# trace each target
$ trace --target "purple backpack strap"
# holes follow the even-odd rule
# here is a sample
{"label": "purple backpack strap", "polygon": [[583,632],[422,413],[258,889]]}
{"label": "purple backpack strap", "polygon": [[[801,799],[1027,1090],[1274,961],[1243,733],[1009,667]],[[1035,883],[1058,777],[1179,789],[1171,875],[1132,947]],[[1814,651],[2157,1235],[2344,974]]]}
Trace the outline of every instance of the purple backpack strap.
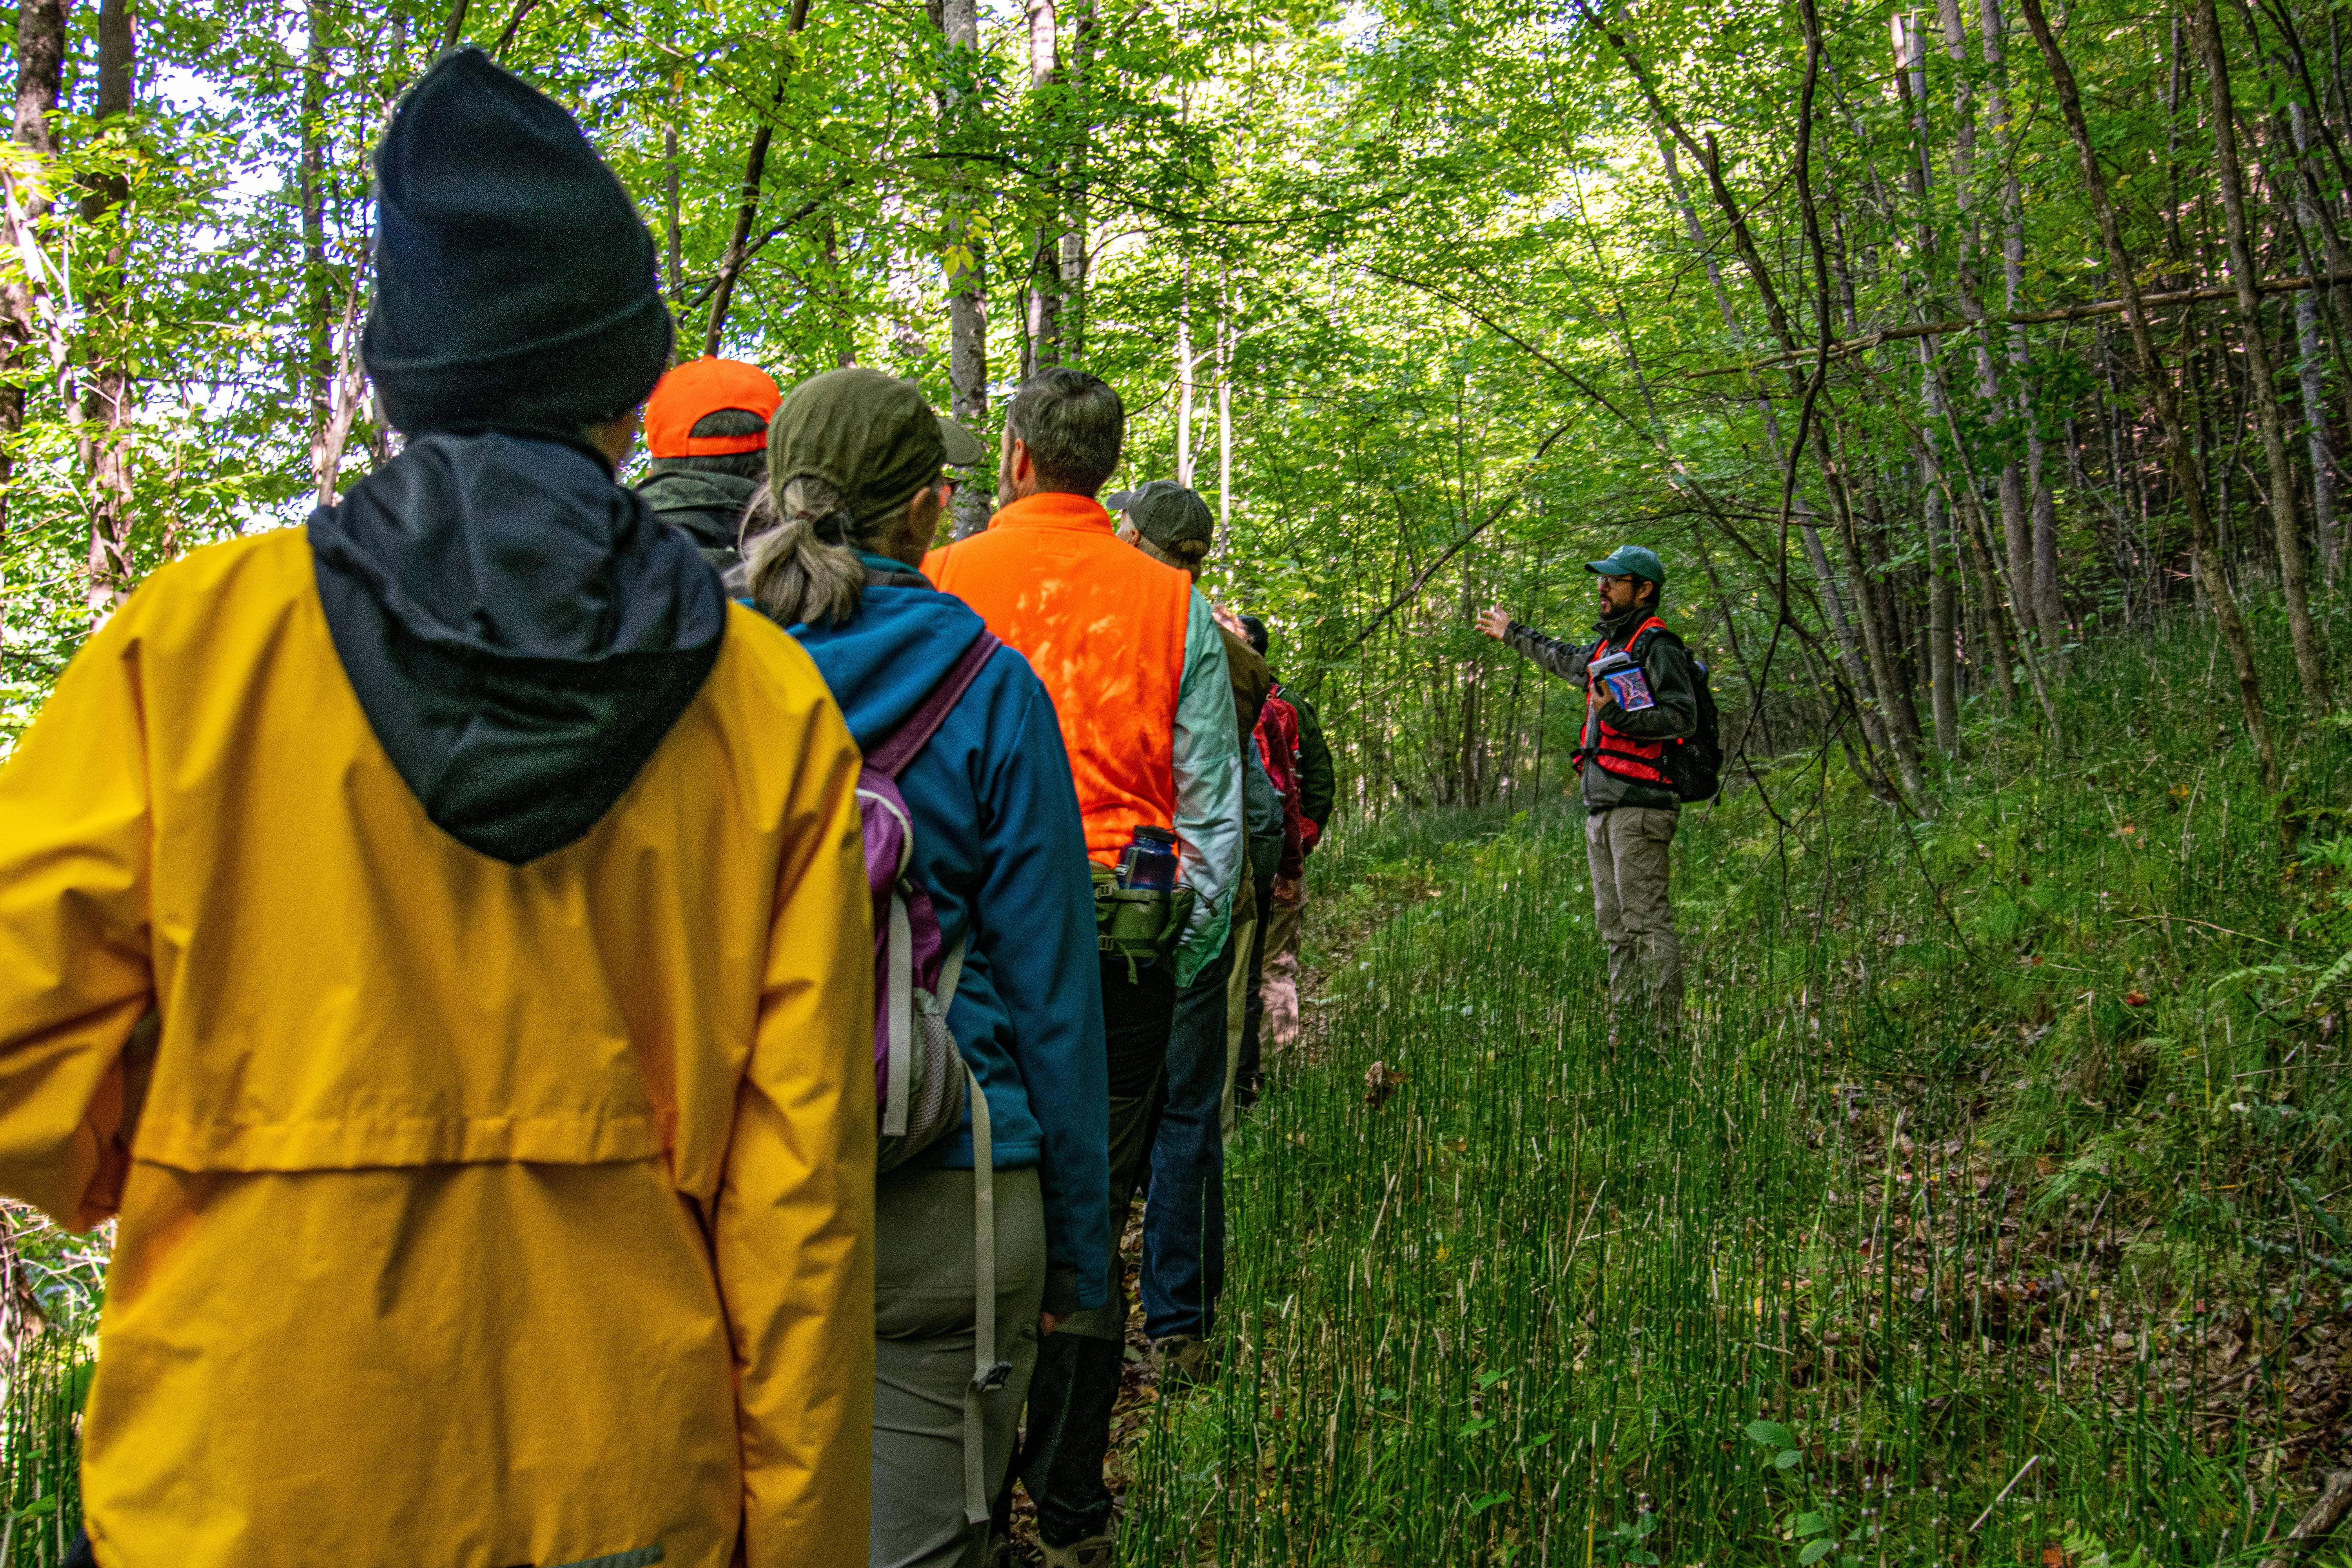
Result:
{"label": "purple backpack strap", "polygon": [[866,758],[866,767],[895,779],[933,736],[995,650],[1003,645],[985,628],[935,687],[920,707],[906,720]]}

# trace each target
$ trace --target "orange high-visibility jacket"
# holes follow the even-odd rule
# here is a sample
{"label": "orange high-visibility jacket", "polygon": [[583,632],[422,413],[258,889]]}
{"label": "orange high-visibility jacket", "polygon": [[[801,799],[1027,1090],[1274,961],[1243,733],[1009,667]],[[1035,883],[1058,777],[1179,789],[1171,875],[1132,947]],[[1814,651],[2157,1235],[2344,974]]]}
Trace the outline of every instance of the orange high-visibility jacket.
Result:
{"label": "orange high-visibility jacket", "polygon": [[[580,840],[519,867],[474,852],[434,825],[376,739],[332,645],[306,533],[287,529],[205,549],[154,573],[83,647],[0,773],[0,1189],[79,1229],[120,1210],[81,1473],[89,1529],[103,1568],[654,1563],[671,1568],[835,1568],[866,1562],[872,1389],[875,1127],[869,918],[852,738],[809,657],[780,629],[737,606],[709,678],[619,802]],[[161,1037],[126,1151],[127,1040],[152,1008]]]}
{"label": "orange high-visibility jacket", "polygon": [[966,601],[998,637],[1025,655],[1054,701],[1073,770],[1090,858],[1112,865],[1139,825],[1173,828],[1176,810],[1173,740],[1192,588],[1188,575],[1119,541],[1108,512],[1091,497],[1042,492],[1014,502],[996,513],[987,531],[929,554],[923,571],[936,586]]}

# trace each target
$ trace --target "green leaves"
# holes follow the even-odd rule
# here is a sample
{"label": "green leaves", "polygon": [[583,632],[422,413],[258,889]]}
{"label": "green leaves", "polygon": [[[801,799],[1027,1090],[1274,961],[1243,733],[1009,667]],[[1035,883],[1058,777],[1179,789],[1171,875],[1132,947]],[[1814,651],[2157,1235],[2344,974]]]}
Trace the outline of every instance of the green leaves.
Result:
{"label": "green leaves", "polygon": [[1744,1431],[1750,1439],[1776,1452],[1771,1461],[1775,1468],[1784,1472],[1790,1470],[1801,1463],[1803,1456],[1796,1435],[1789,1426],[1768,1420],[1758,1420],[1748,1424]]}

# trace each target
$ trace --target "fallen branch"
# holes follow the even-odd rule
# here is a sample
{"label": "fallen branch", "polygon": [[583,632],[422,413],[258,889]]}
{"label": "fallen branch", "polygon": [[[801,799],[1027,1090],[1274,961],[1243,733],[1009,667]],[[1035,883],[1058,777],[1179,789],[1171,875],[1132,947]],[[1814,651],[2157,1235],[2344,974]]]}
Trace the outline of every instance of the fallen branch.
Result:
{"label": "fallen branch", "polygon": [[2294,1542],[2322,1540],[2334,1531],[2352,1504],[2352,1469],[2340,1469],[2330,1473],[2319,1497],[2279,1543],[2284,1550],[2263,1560],[2258,1568],[2288,1568]]}
{"label": "fallen branch", "polygon": [[[1829,345],[1826,355],[1834,360],[1867,352],[1892,342],[1968,331],[1979,326],[2042,324],[2078,321],[2126,312],[2125,300],[2102,300],[2083,305],[1987,316],[1981,322],[1960,319],[1885,328]],[[2212,286],[2143,295],[2141,304],[2150,308],[2231,299],[2237,293],[2234,286]],[[2352,284],[2352,271],[2337,271],[2312,277],[2283,277],[2259,280],[2256,287],[2260,293],[2288,293],[2341,283]],[[1810,349],[1779,355],[1741,365],[1725,366],[1689,373],[1694,377],[1754,374],[1815,358],[1819,350]]]}

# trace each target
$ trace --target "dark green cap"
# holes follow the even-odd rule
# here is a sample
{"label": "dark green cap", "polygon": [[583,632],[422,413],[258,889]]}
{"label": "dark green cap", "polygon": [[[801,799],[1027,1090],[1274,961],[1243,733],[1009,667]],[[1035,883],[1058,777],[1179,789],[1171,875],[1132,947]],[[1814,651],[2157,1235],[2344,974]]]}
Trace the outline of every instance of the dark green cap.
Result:
{"label": "dark green cap", "polygon": [[1214,518],[1198,493],[1172,480],[1154,479],[1130,491],[1118,492],[1104,498],[1102,503],[1108,511],[1127,513],[1142,537],[1165,549],[1187,542],[1211,542],[1214,533]]}
{"label": "dark green cap", "polygon": [[1621,545],[1604,559],[1586,563],[1587,570],[1600,575],[1637,577],[1649,581],[1662,589],[1666,585],[1666,574],[1659,556],[1648,548],[1637,545]]}
{"label": "dark green cap", "polygon": [[956,422],[934,413],[913,384],[867,368],[847,368],[822,374],[795,387],[771,419],[767,447],[769,480],[779,492],[793,479],[820,479],[839,491],[852,518],[861,526],[906,503],[946,465],[968,467],[983,459],[985,448]]}

